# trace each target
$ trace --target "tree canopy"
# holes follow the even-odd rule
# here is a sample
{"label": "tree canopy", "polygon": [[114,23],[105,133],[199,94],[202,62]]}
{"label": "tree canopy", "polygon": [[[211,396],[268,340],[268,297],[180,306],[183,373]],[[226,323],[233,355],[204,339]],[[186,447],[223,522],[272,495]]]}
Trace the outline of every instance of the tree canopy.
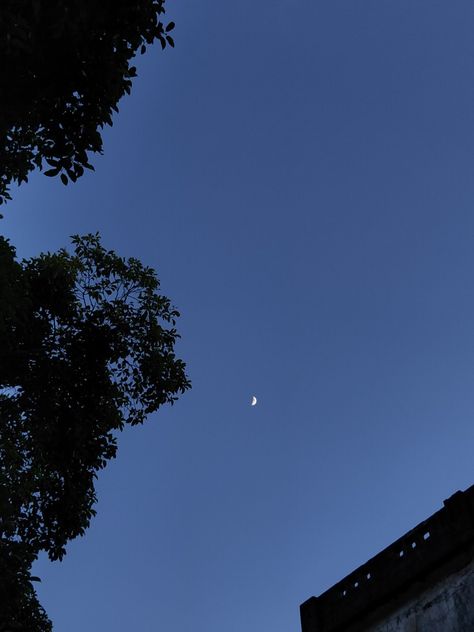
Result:
{"label": "tree canopy", "polygon": [[163,48],[174,45],[171,33],[175,23],[163,23],[164,0],[47,0],[2,0],[0,6],[0,82],[3,87],[0,105],[0,204],[9,199],[9,184],[26,182],[31,171],[37,167],[48,176],[58,176],[66,184],[82,176],[85,169],[93,169],[89,154],[102,152],[101,129],[107,124],[112,126],[112,114],[122,96],[130,92],[132,79],[136,74],[136,68],[130,63],[138,51],[142,53],[157,39]]}
{"label": "tree canopy", "polygon": [[[63,558],[67,541],[84,534],[93,516],[96,498],[94,484],[97,474],[117,452],[117,433],[127,425],[141,424],[148,415],[167,403],[171,404],[190,387],[183,362],[175,356],[174,346],[179,336],[175,327],[179,313],[159,291],[159,282],[155,272],[134,258],[125,259],[103,248],[98,234],[72,237],[73,254],[64,249],[19,262],[11,245],[0,237],[0,416],[2,427],[0,440],[0,578],[17,597],[16,617],[22,612],[40,622],[35,626],[25,618],[18,629],[47,631],[47,618],[36,600],[29,569],[38,552],[45,551],[52,560]],[[0,631],[4,629],[0,611]]]}

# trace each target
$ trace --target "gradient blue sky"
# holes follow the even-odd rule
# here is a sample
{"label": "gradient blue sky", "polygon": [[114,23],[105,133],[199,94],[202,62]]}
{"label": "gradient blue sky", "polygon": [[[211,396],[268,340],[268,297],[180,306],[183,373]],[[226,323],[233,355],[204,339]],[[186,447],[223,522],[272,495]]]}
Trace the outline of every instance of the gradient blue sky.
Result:
{"label": "gradient blue sky", "polygon": [[[18,190],[1,226],[23,257],[67,245],[69,234],[101,231],[105,245],[157,268],[163,290],[181,310],[179,353],[187,362],[194,389],[172,407],[122,435],[118,459],[100,475],[98,515],[85,537],[73,542],[62,564],[41,559],[35,570],[43,579],[38,592],[58,632],[158,632],[297,632],[300,602],[318,594],[440,507],[443,499],[473,483],[474,395],[474,7],[472,0],[246,0],[217,2],[167,1],[168,17],[176,21],[176,49],[162,54],[157,47],[139,60],[139,76],[105,137],[105,156],[94,160],[96,171],[67,187],[38,175]],[[249,406],[253,393],[260,399],[255,409]]]}

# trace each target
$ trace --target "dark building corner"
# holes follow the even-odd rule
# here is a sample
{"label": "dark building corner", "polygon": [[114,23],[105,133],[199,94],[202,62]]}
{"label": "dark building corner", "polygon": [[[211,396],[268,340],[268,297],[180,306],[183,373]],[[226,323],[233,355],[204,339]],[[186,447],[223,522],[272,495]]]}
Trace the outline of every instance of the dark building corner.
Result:
{"label": "dark building corner", "polygon": [[463,492],[458,491],[445,501],[443,508],[408,532],[318,597],[311,597],[300,606],[302,632],[474,632],[474,485]]}

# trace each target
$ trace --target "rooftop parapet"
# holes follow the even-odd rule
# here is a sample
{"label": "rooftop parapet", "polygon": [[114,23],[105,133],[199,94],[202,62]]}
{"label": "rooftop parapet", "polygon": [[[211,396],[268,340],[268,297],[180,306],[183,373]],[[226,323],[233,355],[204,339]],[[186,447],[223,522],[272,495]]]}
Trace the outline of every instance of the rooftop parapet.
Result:
{"label": "rooftop parapet", "polygon": [[408,532],[318,597],[311,597],[300,606],[302,632],[342,632],[354,625],[368,614],[402,593],[416,582],[422,581],[438,569],[464,553],[472,554],[474,543],[474,485],[463,492],[458,491],[445,501],[443,508]]}

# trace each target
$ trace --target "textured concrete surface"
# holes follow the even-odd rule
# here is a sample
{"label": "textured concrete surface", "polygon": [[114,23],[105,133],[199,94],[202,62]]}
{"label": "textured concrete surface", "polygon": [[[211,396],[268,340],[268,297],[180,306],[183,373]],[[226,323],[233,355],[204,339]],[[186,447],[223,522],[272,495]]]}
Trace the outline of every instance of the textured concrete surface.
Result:
{"label": "textured concrete surface", "polygon": [[474,632],[474,562],[461,570],[447,577],[425,591],[421,590],[418,596],[405,604],[400,609],[389,615],[382,621],[367,628],[365,632]]}
{"label": "textured concrete surface", "polygon": [[443,507],[317,597],[311,597],[300,605],[302,632],[474,632],[474,485],[463,492],[459,491],[443,502]]}

